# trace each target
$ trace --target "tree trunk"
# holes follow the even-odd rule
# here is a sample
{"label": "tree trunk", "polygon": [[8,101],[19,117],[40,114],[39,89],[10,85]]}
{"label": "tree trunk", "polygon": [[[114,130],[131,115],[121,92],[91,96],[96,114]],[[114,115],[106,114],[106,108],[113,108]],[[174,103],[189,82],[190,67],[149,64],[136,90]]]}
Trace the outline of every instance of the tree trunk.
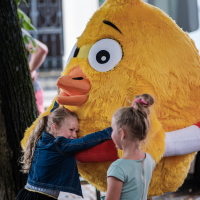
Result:
{"label": "tree trunk", "polygon": [[33,87],[24,44],[21,32],[20,22],[17,13],[17,6],[14,0],[2,0],[0,7],[0,200],[14,200],[19,190],[23,188],[27,180],[27,175],[22,174],[20,171],[20,166],[18,161],[21,154],[20,142],[22,139],[26,128],[29,127],[38,115]]}

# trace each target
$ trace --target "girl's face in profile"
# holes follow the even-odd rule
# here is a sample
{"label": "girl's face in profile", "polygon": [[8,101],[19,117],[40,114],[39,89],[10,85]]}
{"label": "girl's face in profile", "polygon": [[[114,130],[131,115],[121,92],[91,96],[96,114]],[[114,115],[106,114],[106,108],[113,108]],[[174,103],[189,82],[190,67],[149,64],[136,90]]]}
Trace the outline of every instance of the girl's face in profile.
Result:
{"label": "girl's face in profile", "polygon": [[66,118],[61,125],[61,127],[58,127],[56,126],[54,131],[57,136],[62,136],[68,139],[76,139],[77,137],[77,135],[79,127],[79,123],[77,119],[73,117],[69,117],[71,118]]}
{"label": "girl's face in profile", "polygon": [[120,135],[117,129],[116,122],[115,124],[115,119],[113,116],[112,120],[111,125],[113,132],[112,130],[112,134],[111,137],[113,141],[118,149],[122,149],[121,146],[121,140]]}

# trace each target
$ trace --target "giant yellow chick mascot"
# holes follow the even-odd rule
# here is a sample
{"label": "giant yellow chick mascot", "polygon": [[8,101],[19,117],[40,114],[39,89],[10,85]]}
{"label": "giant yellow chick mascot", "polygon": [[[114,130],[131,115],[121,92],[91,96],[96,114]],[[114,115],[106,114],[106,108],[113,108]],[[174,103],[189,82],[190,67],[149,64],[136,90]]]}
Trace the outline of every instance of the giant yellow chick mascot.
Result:
{"label": "giant yellow chick mascot", "polygon": [[[80,126],[79,137],[110,126],[113,113],[119,108],[125,106],[130,106],[129,101],[134,101],[134,96],[145,93],[151,94],[155,99],[155,104],[151,109],[151,128],[149,132],[148,137],[142,145],[143,150],[151,154],[157,164],[153,172],[152,180],[150,184],[148,196],[153,196],[176,190],[183,183],[194,155],[194,153],[183,155],[162,157],[166,151],[167,131],[173,136],[177,130],[190,127],[200,121],[200,57],[194,43],[185,32],[177,26],[173,20],[159,9],[148,4],[140,0],[108,0],[92,17],[71,53],[68,64],[58,80],[57,84],[62,90],[61,94],[56,98],[58,103],[64,105],[72,111],[76,112],[80,120]],[[81,175],[99,189],[105,191],[107,186],[106,179],[106,172],[111,163],[105,154],[105,159],[99,162],[89,163],[79,163],[78,168]],[[46,112],[42,114],[26,132],[21,144],[24,147],[31,132],[40,118],[44,115],[48,115],[53,105],[54,101]],[[107,145],[102,151],[109,153],[116,147]],[[120,158],[123,152],[118,152]],[[92,151],[98,156],[99,152]],[[184,139],[184,135],[180,138]]]}

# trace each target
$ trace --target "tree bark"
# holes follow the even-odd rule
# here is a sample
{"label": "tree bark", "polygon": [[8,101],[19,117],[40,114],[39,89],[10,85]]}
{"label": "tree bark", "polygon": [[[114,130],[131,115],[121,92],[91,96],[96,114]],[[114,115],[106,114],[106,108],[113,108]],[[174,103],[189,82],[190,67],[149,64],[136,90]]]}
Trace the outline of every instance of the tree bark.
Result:
{"label": "tree bark", "polygon": [[38,115],[33,87],[28,64],[26,52],[21,32],[20,22],[17,13],[17,6],[14,0],[2,0],[0,8],[0,200],[14,200],[17,194],[24,186],[27,180],[27,175],[22,174],[20,171],[20,166],[18,161],[21,154],[21,149],[20,142],[22,139],[26,128],[29,127]]}

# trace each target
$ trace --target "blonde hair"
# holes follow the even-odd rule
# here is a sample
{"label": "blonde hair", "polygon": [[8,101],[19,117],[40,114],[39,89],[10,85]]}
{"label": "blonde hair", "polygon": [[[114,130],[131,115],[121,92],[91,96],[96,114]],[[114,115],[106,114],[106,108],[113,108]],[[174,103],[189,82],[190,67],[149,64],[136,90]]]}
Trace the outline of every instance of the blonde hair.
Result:
{"label": "blonde hair", "polygon": [[113,116],[115,120],[116,125],[118,130],[121,128],[123,128],[127,130],[131,135],[134,140],[138,140],[141,141],[145,139],[149,130],[149,117],[150,111],[149,107],[154,104],[154,100],[152,96],[148,94],[144,94],[137,96],[135,98],[144,101],[142,100],[146,101],[147,104],[142,104],[135,100],[132,106],[122,108],[116,111]]}
{"label": "blonde hair", "polygon": [[24,173],[28,173],[30,169],[32,161],[34,154],[35,148],[38,142],[38,141],[42,135],[43,132],[50,132],[51,128],[51,125],[54,123],[60,128],[65,119],[68,118],[72,117],[78,119],[77,115],[75,113],[71,112],[64,107],[60,107],[51,112],[49,116],[44,116],[44,117],[40,119],[37,125],[33,131],[32,131],[27,143],[26,146],[25,150],[23,151],[23,155],[20,159],[20,163],[22,164],[22,170],[20,170]]}

